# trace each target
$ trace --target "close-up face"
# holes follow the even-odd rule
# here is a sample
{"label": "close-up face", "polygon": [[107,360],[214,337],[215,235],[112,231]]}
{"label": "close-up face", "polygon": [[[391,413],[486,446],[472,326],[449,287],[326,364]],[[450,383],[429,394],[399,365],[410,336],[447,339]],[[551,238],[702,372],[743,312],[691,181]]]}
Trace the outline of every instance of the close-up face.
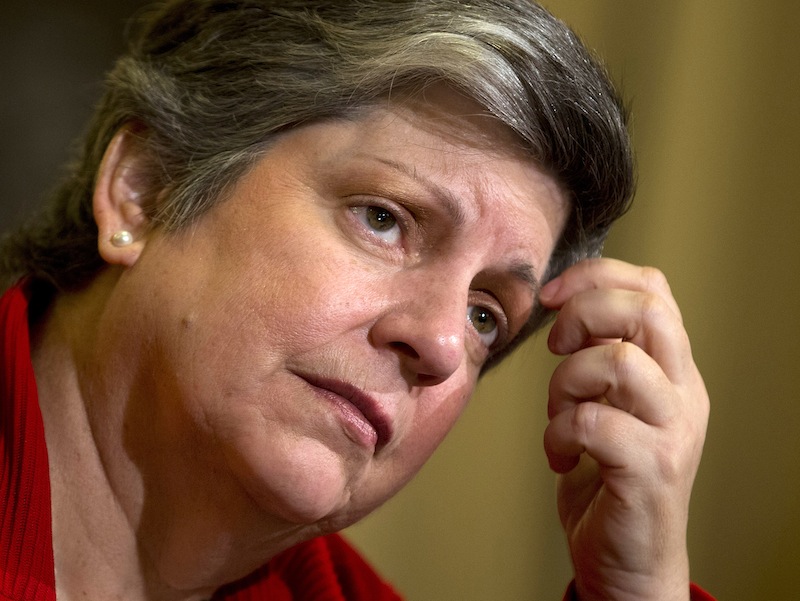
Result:
{"label": "close-up face", "polygon": [[265,513],[298,525],[319,522],[325,530],[347,526],[388,499],[417,472],[456,421],[476,384],[482,365],[523,327],[534,303],[536,288],[566,218],[567,204],[557,183],[512,147],[513,136],[469,102],[444,94],[445,102],[388,104],[354,119],[311,124],[282,135],[212,210],[179,233],[151,233],[137,262],[121,276],[111,302],[125,310],[130,349],[142,349],[131,373],[130,420],[147,424],[147,443],[128,441],[133,460],[170,474],[166,466],[175,461],[204,470],[219,490],[237,491]]}

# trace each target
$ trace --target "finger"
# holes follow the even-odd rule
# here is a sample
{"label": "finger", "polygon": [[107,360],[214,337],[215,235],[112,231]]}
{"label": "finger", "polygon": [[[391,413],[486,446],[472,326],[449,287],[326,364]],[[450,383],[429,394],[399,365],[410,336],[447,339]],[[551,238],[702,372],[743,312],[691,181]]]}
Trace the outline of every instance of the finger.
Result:
{"label": "finger", "polygon": [[666,277],[657,268],[638,266],[610,258],[586,259],[569,268],[556,278],[544,286],[540,293],[540,302],[550,309],[558,309],[570,298],[580,292],[593,289],[606,288],[617,288],[647,292],[660,296],[680,320],[681,312],[673,296]]}
{"label": "finger", "polygon": [[611,344],[584,349],[566,358],[554,371],[549,388],[548,415],[551,419],[561,413],[574,409],[577,404],[601,399],[611,405],[651,425],[662,426],[673,420],[682,409],[681,399],[657,363],[641,349],[631,343],[621,342],[616,344]]}
{"label": "finger", "polygon": [[566,473],[577,465],[581,455],[585,453],[599,463],[603,470],[615,469],[626,470],[632,475],[646,471],[647,460],[644,456],[645,450],[651,447],[654,434],[654,429],[631,415],[615,407],[595,402],[578,403],[570,410],[561,412],[553,417],[545,430],[544,439],[545,450],[551,469],[558,473]]}
{"label": "finger", "polygon": [[563,305],[551,329],[548,339],[549,348],[556,354],[570,354],[587,347],[599,340],[615,339],[630,342],[642,349],[658,363],[672,382],[681,383],[694,366],[689,339],[681,322],[661,296],[645,292],[615,289],[593,289],[576,294]]}

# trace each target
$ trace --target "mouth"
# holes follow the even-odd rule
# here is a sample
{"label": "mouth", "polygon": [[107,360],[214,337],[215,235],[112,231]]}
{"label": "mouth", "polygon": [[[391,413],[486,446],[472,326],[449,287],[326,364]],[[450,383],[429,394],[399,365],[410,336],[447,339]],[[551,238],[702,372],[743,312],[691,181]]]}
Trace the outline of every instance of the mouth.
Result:
{"label": "mouth", "polygon": [[302,374],[296,374],[315,390],[314,391],[328,400],[339,410],[340,416],[344,419],[348,436],[360,445],[373,449],[377,452],[391,440],[393,433],[390,419],[377,400],[357,387],[345,382],[331,378]]}

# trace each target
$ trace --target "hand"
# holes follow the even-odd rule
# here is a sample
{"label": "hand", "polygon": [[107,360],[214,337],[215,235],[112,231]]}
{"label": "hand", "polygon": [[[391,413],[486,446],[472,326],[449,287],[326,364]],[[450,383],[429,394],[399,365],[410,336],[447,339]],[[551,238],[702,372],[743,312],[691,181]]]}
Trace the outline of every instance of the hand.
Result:
{"label": "hand", "polygon": [[541,304],[559,311],[547,342],[552,352],[568,356],[555,371],[550,384],[548,410],[550,421],[545,433],[545,449],[552,469],[559,473],[558,506],[573,561],[580,601],[595,599],[689,599],[689,567],[686,539],[690,493],[702,452],[709,411],[708,395],[692,356],[680,312],[663,275],[655,269],[638,267],[610,259],[591,259],[573,266],[542,289]]}

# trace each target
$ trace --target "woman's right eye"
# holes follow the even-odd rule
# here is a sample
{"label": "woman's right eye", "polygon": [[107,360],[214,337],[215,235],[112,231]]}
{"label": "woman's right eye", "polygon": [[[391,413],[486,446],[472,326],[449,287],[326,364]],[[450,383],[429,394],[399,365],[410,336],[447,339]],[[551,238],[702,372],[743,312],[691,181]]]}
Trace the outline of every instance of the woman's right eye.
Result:
{"label": "woman's right eye", "polygon": [[398,244],[401,240],[401,227],[393,212],[383,207],[375,205],[350,207],[352,212],[371,233],[385,242],[392,245]]}

